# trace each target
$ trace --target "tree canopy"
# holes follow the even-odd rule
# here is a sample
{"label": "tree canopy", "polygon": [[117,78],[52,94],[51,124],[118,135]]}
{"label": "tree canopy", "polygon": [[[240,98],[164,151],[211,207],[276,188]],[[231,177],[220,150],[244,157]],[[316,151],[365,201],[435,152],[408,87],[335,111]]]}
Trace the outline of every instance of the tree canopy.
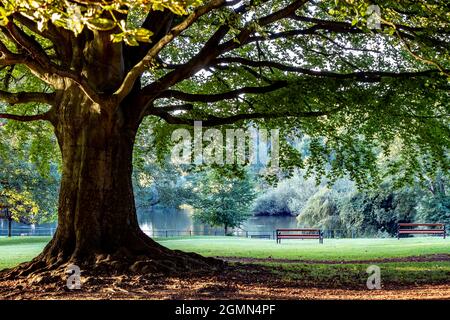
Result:
{"label": "tree canopy", "polygon": [[[170,131],[165,124],[190,125],[195,120],[203,120],[204,126],[233,124],[245,120],[251,120],[261,126],[279,127],[287,137],[306,135],[312,137],[308,159],[299,159],[299,153],[288,144],[284,144],[282,164],[286,167],[303,166],[322,172],[327,159],[332,158],[331,175],[349,174],[358,182],[371,183],[362,173],[376,175],[376,148],[381,148],[388,154],[393,143],[401,145],[403,154],[391,169],[412,173],[422,166],[447,168],[448,163],[447,148],[449,144],[448,109],[449,19],[447,6],[438,1],[375,1],[381,12],[380,29],[371,30],[367,26],[369,2],[365,1],[157,1],[73,1],[37,0],[5,1],[0,6],[0,71],[3,82],[0,97],[5,103],[0,118],[22,121],[47,120],[54,123],[58,108],[57,103],[64,81],[73,81],[105,114],[116,109],[126,99],[125,113],[138,124],[146,116],[151,116],[161,139],[167,141]],[[86,68],[96,57],[95,42],[101,40],[118,49],[118,56],[108,55],[110,75],[100,80]],[[160,146],[168,148],[171,144],[158,142]]]}

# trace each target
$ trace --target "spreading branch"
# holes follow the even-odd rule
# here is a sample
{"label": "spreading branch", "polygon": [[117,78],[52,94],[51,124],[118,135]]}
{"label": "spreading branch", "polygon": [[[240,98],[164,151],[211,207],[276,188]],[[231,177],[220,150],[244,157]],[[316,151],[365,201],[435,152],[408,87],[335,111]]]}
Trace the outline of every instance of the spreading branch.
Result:
{"label": "spreading branch", "polygon": [[[188,78],[209,64],[213,60],[222,54],[230,50],[240,47],[243,42],[251,36],[255,31],[251,26],[244,27],[238,35],[234,39],[226,41],[220,45],[220,43],[228,33],[230,29],[227,25],[221,25],[205,44],[199,52],[187,62],[176,68],[161,78],[156,82],[149,85],[143,88],[142,93],[143,100],[138,103],[143,111],[142,114],[145,114],[145,110],[149,105],[153,99],[173,85]],[[282,9],[260,18],[255,22],[261,26],[266,26],[279,20],[288,17],[305,4],[309,0],[297,0]]]}
{"label": "spreading branch", "polygon": [[179,24],[174,27],[149,50],[143,59],[132,68],[127,74],[124,80],[118,90],[114,94],[118,102],[120,102],[129,94],[133,87],[135,82],[140,76],[152,63],[155,59],[157,55],[161,50],[181,33],[188,28],[202,16],[212,11],[225,5],[225,4],[230,5],[234,3],[238,3],[240,0],[228,3],[224,0],[211,0],[209,3],[198,8]]}
{"label": "spreading branch", "polygon": [[32,71],[38,76],[45,81],[54,84],[54,77],[70,79],[77,83],[82,90],[93,102],[100,103],[102,100],[95,90],[90,86],[86,78],[82,74],[73,72],[69,70],[60,69],[59,67],[52,62],[38,42],[28,35],[14,24],[11,20],[2,30],[9,38],[11,40],[26,51],[28,55],[22,62]]}
{"label": "spreading branch", "polygon": [[233,115],[225,117],[216,117],[211,115],[203,119],[192,119],[177,117],[165,112],[159,110],[158,108],[152,109],[151,115],[156,115],[162,118],[170,124],[185,125],[193,126],[195,121],[202,121],[202,126],[208,127],[232,124],[244,120],[267,119],[271,119],[291,117],[302,118],[310,118],[319,117],[332,114],[340,111],[343,107],[338,107],[325,111],[307,111],[299,112],[289,111],[283,112],[261,113],[259,112]]}
{"label": "spreading branch", "polygon": [[[193,110],[194,106],[191,104],[176,104],[172,105],[167,105],[159,107],[157,107],[158,111],[157,112],[169,113],[179,111],[189,111]],[[149,110],[147,115],[151,115],[152,114]]]}
{"label": "spreading branch", "polygon": [[30,102],[39,103],[43,103],[53,105],[55,101],[55,93],[28,92],[24,92],[12,93],[0,90],[0,100],[11,105],[19,104],[32,103]]}
{"label": "spreading branch", "polygon": [[245,87],[230,91],[222,93],[212,94],[197,94],[187,93],[175,90],[168,90],[162,93],[158,98],[173,98],[184,101],[191,102],[215,102],[232,99],[236,98],[243,94],[261,94],[271,92],[276,90],[287,86],[289,82],[283,81],[278,81],[270,85],[261,87]]}
{"label": "spreading branch", "polygon": [[0,66],[6,66],[18,64],[25,63],[26,59],[26,57],[25,56],[20,54],[16,54],[10,51],[3,42],[0,41]]}
{"label": "spreading branch", "polygon": [[50,121],[51,119],[51,115],[50,111],[45,113],[34,115],[18,115],[6,113],[0,113],[0,119],[7,119],[22,122],[29,122],[33,121],[42,120]]}
{"label": "spreading branch", "polygon": [[237,57],[228,57],[224,58],[218,58],[213,61],[214,64],[224,64],[235,63],[257,68],[263,67],[274,68],[283,71],[296,73],[300,73],[311,76],[332,78],[345,80],[346,79],[351,79],[360,82],[379,82],[383,77],[396,78],[411,78],[429,76],[440,74],[441,70],[434,69],[414,72],[395,72],[373,71],[365,71],[344,73],[340,73],[328,71],[320,71],[294,66],[287,65],[271,61],[254,61],[249,59]]}

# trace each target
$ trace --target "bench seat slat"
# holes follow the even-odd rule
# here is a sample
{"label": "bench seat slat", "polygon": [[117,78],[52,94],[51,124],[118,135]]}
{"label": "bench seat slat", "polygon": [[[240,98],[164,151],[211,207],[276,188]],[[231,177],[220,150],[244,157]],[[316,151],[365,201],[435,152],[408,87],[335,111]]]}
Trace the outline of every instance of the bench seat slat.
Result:
{"label": "bench seat slat", "polygon": [[284,236],[282,235],[277,237],[280,238],[287,239],[302,238],[306,238],[304,239],[310,238],[317,239],[321,237],[317,234],[318,235],[300,235],[288,236]]}
{"label": "bench seat slat", "polygon": [[323,239],[321,230],[317,228],[305,228],[289,229],[283,228],[285,229],[276,229],[276,237],[277,243],[281,243],[281,239],[319,239],[319,243],[323,243]]}
{"label": "bench seat slat", "polygon": [[283,235],[298,235],[307,234],[305,235],[310,234],[320,234],[320,232],[316,232],[308,231],[309,232],[299,233],[291,233],[283,232],[279,232],[276,234]]}
{"label": "bench seat slat", "polygon": [[279,233],[278,236],[317,236],[321,235],[319,233],[311,234],[283,234]]}
{"label": "bench seat slat", "polygon": [[313,228],[307,228],[305,229],[276,229],[277,232],[281,232],[279,231],[286,232],[291,232],[308,231],[312,231],[319,232],[320,230],[321,229]]}
{"label": "bench seat slat", "polygon": [[307,235],[308,234],[302,235],[290,235],[280,234],[282,235],[278,235],[278,237],[317,237],[321,236],[319,234],[315,234]]}

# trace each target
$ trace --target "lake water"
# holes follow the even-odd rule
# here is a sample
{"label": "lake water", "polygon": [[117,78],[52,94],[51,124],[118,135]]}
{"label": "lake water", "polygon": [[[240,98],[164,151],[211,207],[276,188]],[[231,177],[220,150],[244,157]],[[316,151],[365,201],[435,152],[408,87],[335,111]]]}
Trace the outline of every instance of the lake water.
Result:
{"label": "lake water", "polygon": [[[162,237],[167,236],[200,235],[223,235],[223,228],[211,228],[210,226],[193,221],[191,213],[187,210],[171,209],[154,209],[146,211],[140,210],[138,213],[138,218],[141,229],[150,236],[158,236]],[[252,217],[242,224],[240,229],[237,229],[237,233],[242,235],[247,234],[263,233],[272,234],[274,229],[281,228],[294,228],[298,226],[295,217]],[[13,222],[13,235],[27,234],[34,235],[48,235],[53,233],[56,228],[56,223],[51,223],[36,225],[26,225]],[[0,219],[0,235],[7,235],[8,222],[5,220]]]}

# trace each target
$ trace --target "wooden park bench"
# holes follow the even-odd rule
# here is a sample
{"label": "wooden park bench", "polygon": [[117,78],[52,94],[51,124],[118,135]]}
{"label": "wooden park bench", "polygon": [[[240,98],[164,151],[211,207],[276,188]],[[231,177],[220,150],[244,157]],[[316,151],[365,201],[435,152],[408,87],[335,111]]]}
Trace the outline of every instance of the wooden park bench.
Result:
{"label": "wooden park bench", "polygon": [[319,243],[323,243],[323,235],[320,229],[304,228],[302,229],[277,229],[276,232],[276,241],[277,243],[281,243],[281,239],[319,239]]}
{"label": "wooden park bench", "polygon": [[[430,234],[439,236],[443,236],[444,240],[446,237],[446,233],[445,224],[439,223],[398,223],[397,238],[400,239],[400,234]],[[416,227],[427,227],[425,228],[417,229]]]}

